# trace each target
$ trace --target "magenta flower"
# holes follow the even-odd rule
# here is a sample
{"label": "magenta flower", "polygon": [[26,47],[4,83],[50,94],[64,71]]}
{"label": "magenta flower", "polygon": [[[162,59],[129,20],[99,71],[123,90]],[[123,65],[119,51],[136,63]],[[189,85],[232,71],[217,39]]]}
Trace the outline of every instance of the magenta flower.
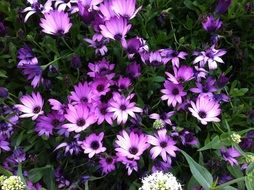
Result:
{"label": "magenta flower", "polygon": [[86,103],[91,103],[92,97],[92,90],[90,86],[89,86],[87,82],[82,83],[84,84],[80,83],[79,84],[74,86],[74,91],[72,91],[70,96],[68,97],[70,100],[70,101],[75,103],[75,104],[79,103],[88,104]]}
{"label": "magenta flower", "polygon": [[176,104],[179,103],[181,104],[182,102],[182,97],[186,95],[187,93],[182,90],[184,90],[182,85],[180,84],[175,84],[167,80],[164,83],[164,87],[166,88],[161,90],[161,91],[164,95],[160,98],[163,100],[167,100],[167,103],[169,107],[172,104],[173,107],[176,107]]}
{"label": "magenta flower", "polygon": [[85,154],[88,154],[88,157],[91,158],[96,154],[98,154],[102,152],[105,152],[106,150],[105,146],[104,148],[102,142],[104,135],[104,133],[102,132],[98,135],[97,135],[94,133],[90,135],[83,141],[81,146],[84,151]]}
{"label": "magenta flower", "polygon": [[120,90],[124,90],[128,89],[131,85],[131,80],[127,77],[120,76],[118,80],[117,81],[117,85]]}
{"label": "magenta flower", "polygon": [[69,154],[70,155],[77,155],[82,151],[81,147],[82,141],[79,140],[80,136],[79,134],[78,134],[74,136],[74,139],[69,142],[64,142],[60,144],[56,147],[54,151],[59,150],[57,149],[64,148],[65,150],[65,155]]}
{"label": "magenta flower", "polygon": [[10,143],[8,142],[6,137],[2,135],[0,135],[0,152],[2,152],[2,150],[5,151],[10,151],[11,150],[10,145]]}
{"label": "magenta flower", "polygon": [[142,109],[138,107],[137,108],[135,102],[131,102],[131,98],[132,99],[134,95],[132,94],[130,94],[127,98],[123,96],[118,93],[114,93],[112,100],[109,103],[108,111],[111,112],[113,112],[113,118],[116,119],[117,119],[117,124],[125,124],[128,118],[128,116],[130,116],[136,119],[135,112],[141,113],[142,111]]}
{"label": "magenta flower", "polygon": [[200,93],[198,94],[213,92],[217,91],[217,89],[215,85],[216,85],[216,80],[211,77],[207,78],[204,82],[205,83],[197,82],[196,81],[196,86],[195,88],[191,88],[190,91],[196,93]]}
{"label": "magenta flower", "polygon": [[112,64],[108,61],[104,59],[102,59],[102,60],[95,63],[89,63],[88,66],[90,70],[91,71],[87,73],[90,77],[94,78],[98,78],[105,77],[110,80],[115,76],[115,73],[113,71],[115,67],[115,64]]}
{"label": "magenta flower", "polygon": [[25,95],[20,98],[20,100],[22,104],[16,104],[15,107],[20,111],[24,113],[25,114],[20,115],[21,118],[32,117],[32,120],[35,120],[38,116],[43,114],[44,113],[42,109],[44,102],[40,94],[41,93],[34,93],[33,91],[32,95]]}
{"label": "magenta flower", "polygon": [[50,99],[48,100],[50,105],[51,105],[51,109],[58,112],[59,114],[63,114],[65,111],[66,106],[57,100],[55,99]]}
{"label": "magenta flower", "polygon": [[136,160],[128,159],[127,157],[123,156],[122,156],[118,154],[117,161],[120,162],[125,165],[126,168],[128,172],[128,175],[132,175],[130,174],[134,171],[138,171],[138,165]]}
{"label": "magenta flower", "polygon": [[102,172],[105,174],[107,174],[115,170],[116,168],[115,163],[116,161],[114,157],[108,156],[106,157],[101,157],[99,162],[102,169]]}
{"label": "magenta flower", "polygon": [[89,47],[93,47],[95,49],[95,53],[100,55],[103,56],[107,53],[108,49],[107,50],[106,44],[107,44],[109,40],[105,38],[100,34],[94,34],[92,38],[93,39],[85,38],[83,39],[90,44]]}
{"label": "magenta flower", "polygon": [[88,107],[86,105],[82,104],[78,104],[74,107],[73,105],[69,104],[68,107],[67,112],[64,116],[70,123],[65,124],[61,127],[69,129],[67,130],[69,131],[73,131],[77,133],[78,133],[84,130],[97,121],[97,119],[94,113],[90,113],[90,111]]}
{"label": "magenta flower", "polygon": [[179,69],[175,67],[173,68],[174,72],[174,75],[173,75],[170,73],[166,72],[167,77],[168,75],[168,80],[174,83],[175,84],[177,84],[185,82],[190,80],[194,78],[194,73],[192,68],[188,66],[180,66],[180,68]]}
{"label": "magenta flower", "polygon": [[214,32],[219,29],[220,29],[222,25],[222,21],[219,20],[221,19],[216,19],[212,16],[208,16],[202,23],[204,29],[209,32]]}
{"label": "magenta flower", "polygon": [[164,64],[169,63],[167,62],[171,61],[173,66],[178,68],[180,64],[180,59],[181,59],[185,60],[187,55],[189,55],[185,52],[181,51],[180,52],[170,49],[162,49],[161,52],[162,60]]}
{"label": "magenta flower", "polygon": [[101,30],[101,34],[105,37],[108,38],[115,40],[120,40],[120,41],[124,39],[128,31],[130,30],[131,26],[131,25],[127,23],[127,20],[121,17],[114,17],[109,20],[105,21],[105,24],[99,26]]}
{"label": "magenta flower", "polygon": [[99,9],[100,13],[100,16],[104,21],[109,20],[112,18],[117,16],[113,10],[112,9],[112,1],[110,0],[106,0],[101,4],[100,5]]}
{"label": "magenta flower", "polygon": [[108,124],[113,125],[113,113],[108,111],[108,104],[101,103],[99,104],[95,107],[94,115],[95,114],[98,118],[97,123],[99,125],[103,123],[105,120]]}
{"label": "magenta flower", "polygon": [[68,14],[62,11],[60,11],[54,10],[44,14],[44,18],[41,19],[40,25],[43,29],[42,31],[48,34],[55,35],[63,35],[69,32],[70,29],[72,25],[70,22],[70,20]]}
{"label": "magenta flower", "polygon": [[110,81],[105,78],[99,78],[95,79],[91,84],[91,88],[92,92],[93,95],[99,97],[97,96],[105,95],[110,91],[111,81]]}
{"label": "magenta flower", "polygon": [[201,95],[197,98],[196,103],[192,101],[191,102],[191,107],[189,107],[189,110],[195,118],[196,117],[203,125],[207,125],[208,122],[218,122],[221,120],[216,116],[219,116],[221,112],[220,106],[219,103],[208,96],[206,95]]}
{"label": "magenta flower", "polygon": [[121,16],[125,18],[130,19],[134,18],[138,12],[142,7],[140,6],[137,10],[136,7],[136,0],[113,0],[112,3],[112,10],[119,16]]}
{"label": "magenta flower", "polygon": [[176,156],[175,151],[179,150],[175,145],[176,143],[171,137],[167,135],[167,131],[166,129],[162,129],[157,132],[157,135],[154,136],[148,135],[148,140],[147,142],[154,146],[150,151],[151,155],[152,155],[152,159],[155,159],[159,154],[166,163],[170,157],[174,157]]}
{"label": "magenta flower", "polygon": [[117,151],[117,155],[129,158],[130,159],[139,160],[144,151],[149,147],[149,144],[147,142],[147,136],[143,134],[138,134],[134,132],[131,132],[129,136],[126,131],[122,130],[121,135],[117,135],[117,139],[115,142],[117,146],[115,149]]}
{"label": "magenta flower", "polygon": [[170,119],[175,113],[176,112],[172,111],[170,112],[166,112],[160,115],[156,113],[153,113],[149,115],[149,118],[156,120],[160,120],[165,124],[163,125],[167,124],[172,125],[172,123]]}
{"label": "magenta flower", "polygon": [[149,53],[147,59],[146,56],[144,58],[143,56],[144,62],[148,62],[149,65],[157,67],[158,66],[162,65],[162,59],[161,55],[159,51],[154,51],[156,52],[151,52]]}
{"label": "magenta flower", "polygon": [[236,149],[232,147],[233,148],[227,148],[229,149],[223,148],[221,149],[220,152],[224,159],[224,160],[229,162],[231,166],[239,164],[238,163],[238,162],[235,158],[239,157],[241,156],[240,152]]}

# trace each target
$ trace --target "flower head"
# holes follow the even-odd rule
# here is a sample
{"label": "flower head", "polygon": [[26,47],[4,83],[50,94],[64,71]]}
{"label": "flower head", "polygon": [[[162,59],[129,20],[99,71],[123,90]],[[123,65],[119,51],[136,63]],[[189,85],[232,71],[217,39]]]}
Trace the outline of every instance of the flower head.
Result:
{"label": "flower head", "polygon": [[171,61],[173,66],[178,68],[180,65],[180,59],[186,59],[187,53],[182,51],[179,52],[171,49],[162,49],[161,52],[162,60],[164,64],[169,63],[167,62]]}
{"label": "flower head", "polygon": [[26,188],[25,184],[24,184],[19,176],[10,176],[10,177],[3,181],[1,189],[4,190],[25,190],[25,186]]}
{"label": "flower head", "polygon": [[215,12],[221,14],[222,14],[226,12],[231,4],[232,0],[218,0],[217,3],[217,7],[216,5]]}
{"label": "flower head", "polygon": [[44,14],[44,18],[41,19],[40,25],[43,29],[42,31],[48,34],[55,35],[63,35],[69,32],[70,29],[72,25],[70,22],[70,20],[68,14],[62,11],[60,11],[54,10]]}
{"label": "flower head", "polygon": [[110,156],[105,156],[107,157],[101,157],[99,162],[102,169],[102,172],[106,174],[107,174],[115,170],[116,168],[115,164],[116,160],[114,157]]}
{"label": "flower head", "polygon": [[168,80],[174,83],[174,84],[185,83],[183,82],[189,81],[194,78],[193,75],[194,77],[194,72],[192,68],[193,67],[185,66],[180,66],[179,69],[175,67],[173,68],[174,72],[174,75],[170,74],[172,73],[166,72],[167,77],[168,75]]}
{"label": "flower head", "polygon": [[224,160],[229,162],[231,166],[236,165],[238,164],[237,160],[234,158],[240,157],[241,155],[239,151],[232,147],[233,148],[227,148],[229,149],[223,148],[220,150],[222,157],[223,155]]}
{"label": "flower head", "polygon": [[208,32],[214,32],[219,29],[220,29],[222,25],[222,21],[221,21],[218,19],[216,19],[212,16],[208,16],[202,23],[204,29]]}
{"label": "flower head", "polygon": [[94,133],[90,135],[83,141],[81,145],[82,149],[84,149],[84,153],[89,155],[87,156],[90,158],[91,158],[96,154],[98,154],[102,152],[105,152],[106,150],[105,146],[104,148],[102,142],[104,135],[104,133],[102,132],[98,135]]}

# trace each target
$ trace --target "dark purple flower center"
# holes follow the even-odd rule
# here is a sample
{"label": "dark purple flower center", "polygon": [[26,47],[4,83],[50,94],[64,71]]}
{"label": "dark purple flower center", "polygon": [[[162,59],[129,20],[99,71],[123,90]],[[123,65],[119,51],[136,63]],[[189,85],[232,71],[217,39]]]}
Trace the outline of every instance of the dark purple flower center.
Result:
{"label": "dark purple flower center", "polygon": [[36,11],[38,12],[42,10],[42,8],[40,4],[38,3],[33,3],[31,7]]}
{"label": "dark purple flower center", "polygon": [[122,104],[121,106],[120,104],[120,108],[123,112],[124,111],[127,109],[126,105]]}
{"label": "dark purple flower center", "polygon": [[118,87],[121,89],[125,89],[127,87],[123,84],[122,84]]}
{"label": "dark purple flower center", "polygon": [[107,107],[102,107],[101,109],[100,107],[100,112],[102,115],[106,115],[107,113]]}
{"label": "dark purple flower center", "polygon": [[174,95],[178,95],[179,93],[179,89],[178,88],[174,88],[172,91],[173,96]]}
{"label": "dark purple flower center", "polygon": [[64,34],[64,30],[62,29],[58,29],[56,33],[59,35],[63,35]]}
{"label": "dark purple flower center", "polygon": [[109,164],[110,164],[114,161],[113,160],[111,157],[107,157],[106,159],[106,163]]}
{"label": "dark purple flower center", "polygon": [[173,57],[178,57],[178,53],[179,52],[175,51],[171,54]]}
{"label": "dark purple flower center", "polygon": [[88,102],[88,98],[86,97],[82,97],[80,101],[83,103],[87,103]]}
{"label": "dark purple flower center", "polygon": [[69,3],[71,1],[69,0],[64,0],[65,3]]}
{"label": "dark purple flower center", "polygon": [[202,111],[199,111],[198,116],[199,114],[200,118],[206,118],[207,115],[206,112]]}
{"label": "dark purple flower center", "polygon": [[168,147],[167,146],[167,142],[165,141],[164,141],[160,142],[161,149],[162,148]]}
{"label": "dark purple flower center", "polygon": [[162,63],[156,60],[155,60],[151,62],[151,65],[154,66],[160,66],[161,64]]}
{"label": "dark purple flower center", "polygon": [[134,155],[136,155],[138,152],[138,148],[133,146],[134,147],[129,148],[129,152]]}
{"label": "dark purple flower center", "polygon": [[98,92],[101,92],[105,89],[103,84],[99,84],[96,89],[97,89]]}
{"label": "dark purple flower center", "polygon": [[115,37],[114,38],[117,40],[121,40],[122,38],[122,34],[117,34],[113,36]]}
{"label": "dark purple flower center", "polygon": [[99,142],[97,141],[92,141],[91,143],[91,147],[93,150],[97,150],[99,147]]}
{"label": "dark purple flower center", "polygon": [[85,125],[86,121],[82,118],[80,118],[79,120],[78,118],[76,125],[77,123],[77,126],[81,127]]}
{"label": "dark purple flower center", "polygon": [[61,122],[57,119],[53,119],[51,123],[54,127],[57,127],[60,123]]}
{"label": "dark purple flower center", "polygon": [[37,106],[33,108],[33,113],[37,114],[38,113],[41,111],[41,107],[39,106]]}

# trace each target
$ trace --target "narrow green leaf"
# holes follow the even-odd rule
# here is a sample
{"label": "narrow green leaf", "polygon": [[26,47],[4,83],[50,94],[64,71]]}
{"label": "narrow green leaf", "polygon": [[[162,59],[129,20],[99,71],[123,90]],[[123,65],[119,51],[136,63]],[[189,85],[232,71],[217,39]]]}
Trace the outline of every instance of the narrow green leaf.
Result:
{"label": "narrow green leaf", "polygon": [[213,141],[211,141],[205,145],[205,146],[197,150],[199,151],[203,151],[209,149],[218,149],[222,146],[222,142],[220,140],[219,136],[215,136],[212,140]]}
{"label": "narrow green leaf", "polygon": [[0,167],[0,174],[1,174],[8,177],[12,176],[13,174],[9,171],[5,169],[1,166]]}

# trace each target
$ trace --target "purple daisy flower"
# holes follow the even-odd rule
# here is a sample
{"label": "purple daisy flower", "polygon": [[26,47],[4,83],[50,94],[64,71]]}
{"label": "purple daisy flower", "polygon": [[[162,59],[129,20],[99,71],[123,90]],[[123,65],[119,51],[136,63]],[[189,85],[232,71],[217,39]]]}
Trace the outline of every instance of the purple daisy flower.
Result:
{"label": "purple daisy flower", "polygon": [[48,34],[55,35],[63,35],[69,32],[70,29],[72,25],[70,22],[70,19],[67,13],[60,11],[54,10],[44,14],[44,18],[41,18],[40,26],[44,29],[42,31]]}
{"label": "purple daisy flower", "polygon": [[50,105],[51,105],[51,109],[58,112],[58,113],[62,115],[65,111],[66,106],[57,100],[55,99],[50,99],[48,100]]}
{"label": "purple daisy flower", "polygon": [[68,107],[67,112],[68,113],[63,116],[71,123],[64,124],[62,127],[68,129],[69,132],[73,131],[77,133],[78,133],[84,130],[97,121],[97,119],[93,112],[92,114],[89,109],[86,105],[82,104],[78,104],[74,107],[73,105],[69,104]]}
{"label": "purple daisy flower", "polygon": [[98,135],[97,135],[94,133],[90,135],[83,141],[81,146],[84,151],[85,154],[88,154],[88,157],[91,158],[96,154],[98,154],[102,152],[105,152],[106,150],[105,146],[104,148],[102,142],[104,135],[104,133],[102,132]]}
{"label": "purple daisy flower", "polygon": [[200,65],[200,67],[204,67],[207,62],[208,64],[208,68],[211,70],[213,70],[217,68],[217,63],[223,63],[225,62],[221,59],[221,55],[222,56],[226,54],[226,51],[222,49],[215,49],[214,44],[213,46],[206,50],[206,51],[196,52],[193,54],[198,56],[194,59],[193,64],[199,63]]}
{"label": "purple daisy flower", "polygon": [[217,7],[216,5],[215,12],[221,14],[222,14],[226,12],[231,4],[232,0],[218,0],[217,3]]}
{"label": "purple daisy flower", "polygon": [[92,38],[93,39],[85,38],[83,39],[90,44],[89,47],[93,47],[95,49],[95,53],[100,55],[103,56],[107,53],[108,49],[107,49],[106,45],[109,41],[109,40],[105,38],[100,34],[94,34]]}
{"label": "purple daisy flower", "polygon": [[98,117],[97,124],[99,125],[101,124],[105,121],[112,126],[113,124],[113,113],[108,111],[108,105],[109,104],[102,103],[98,104],[95,108],[95,111],[94,112],[97,117]]}
{"label": "purple daisy flower", "polygon": [[174,83],[175,84],[183,83],[184,82],[189,81],[194,78],[194,73],[192,68],[188,66],[180,66],[180,68],[179,69],[175,67],[173,68],[174,72],[174,75],[173,75],[170,73],[166,72],[167,77],[168,75],[168,80]]}
{"label": "purple daisy flower", "polygon": [[189,55],[185,52],[181,51],[180,52],[170,49],[162,49],[161,52],[162,60],[164,64],[168,63],[170,61],[172,62],[173,66],[178,68],[180,63],[180,59],[181,59],[185,60],[187,55]]}
{"label": "purple daisy flower", "polygon": [[134,78],[138,78],[141,74],[141,68],[140,64],[135,63],[137,62],[133,62],[127,66],[126,71],[129,77]]}
{"label": "purple daisy flower", "polygon": [[172,104],[173,107],[176,107],[177,103],[181,104],[182,102],[182,97],[183,97],[188,93],[184,92],[183,86],[180,84],[175,84],[167,80],[164,83],[164,87],[166,88],[161,90],[161,91],[164,95],[160,98],[163,100],[167,100],[167,103],[169,107]]}
{"label": "purple daisy flower", "polygon": [[124,39],[128,31],[130,30],[131,26],[127,21],[125,18],[119,17],[114,17],[109,20],[105,21],[105,24],[99,26],[101,30],[101,33],[104,37],[109,38],[114,40],[118,40],[120,41]]}
{"label": "purple daisy flower", "polygon": [[132,175],[130,174],[134,171],[138,171],[138,165],[136,160],[128,159],[128,158],[124,156],[118,155],[117,160],[119,162],[120,162],[125,165],[126,168],[128,172],[128,175]]}
{"label": "purple daisy flower", "polygon": [[148,140],[147,142],[154,146],[150,151],[151,155],[152,155],[152,159],[155,159],[159,154],[166,163],[170,157],[176,157],[176,155],[175,151],[179,150],[175,145],[176,143],[171,137],[167,135],[167,131],[166,129],[162,129],[158,131],[157,130],[157,135],[154,136],[148,135]]}
{"label": "purple daisy flower", "polygon": [[195,137],[194,133],[190,132],[186,130],[182,130],[184,131],[181,131],[180,135],[181,141],[183,145],[188,145],[195,146],[199,144],[197,143],[199,143],[197,138]]}
{"label": "purple daisy flower", "polygon": [[117,85],[120,90],[124,90],[128,89],[131,85],[131,80],[127,77],[120,76],[118,80],[117,81]]}
{"label": "purple daisy flower", "polygon": [[[156,52],[151,52],[149,53],[147,59],[146,56],[142,59],[144,59],[144,62],[148,62],[148,65],[154,66],[156,67],[162,65],[162,59],[161,55],[159,51],[154,51]],[[143,55],[145,55],[144,53]]]}
{"label": "purple daisy flower", "polygon": [[44,102],[42,98],[40,93],[34,93],[33,91],[32,95],[25,95],[20,98],[20,102],[23,104],[16,104],[15,107],[16,108],[20,111],[24,113],[25,114],[20,115],[21,118],[32,117],[32,120],[35,120],[38,116],[43,114],[44,113],[42,109],[43,107]]}
{"label": "purple daisy flower", "polygon": [[51,135],[53,135],[53,130],[60,127],[63,123],[64,119],[63,115],[58,114],[60,113],[54,112],[47,115],[48,116],[42,115],[44,116],[39,116],[36,121],[37,121],[36,125],[35,130],[38,134],[40,136],[44,135],[48,137]]}
{"label": "purple daisy flower", "polygon": [[204,29],[208,32],[214,32],[219,29],[220,29],[222,25],[222,21],[219,20],[221,19],[216,19],[212,16],[208,16],[202,23]]}
{"label": "purple daisy flower", "polygon": [[3,149],[3,151],[10,151],[11,150],[10,147],[10,143],[8,142],[6,137],[2,135],[0,135],[0,153]]}
{"label": "purple daisy flower", "polygon": [[92,83],[91,81],[91,86],[92,94],[97,97],[101,96],[102,95],[106,95],[108,91],[109,92],[110,91],[111,81],[106,79],[107,78],[99,78],[95,79]]}
{"label": "purple daisy flower", "polygon": [[25,45],[23,47],[18,50],[18,59],[20,60],[18,64],[18,68],[22,67],[24,65],[34,65],[38,64],[38,60],[34,55],[31,48],[29,46]]}
{"label": "purple daisy flower", "polygon": [[78,11],[77,5],[78,1],[79,0],[52,0],[55,1],[54,6],[55,6],[57,10],[61,11],[65,11],[66,9],[71,11],[73,13]]}
{"label": "purple daisy flower", "polygon": [[117,124],[125,124],[128,118],[128,116],[132,116],[130,117],[136,118],[135,113],[141,113],[142,111],[142,109],[136,106],[135,102],[131,102],[132,97],[133,99],[134,94],[130,94],[129,96],[125,97],[121,95],[118,93],[114,93],[113,97],[109,103],[108,111],[111,112],[113,112],[113,118],[116,119],[117,119]]}
{"label": "purple daisy flower", "polygon": [[190,91],[195,93],[202,94],[216,92],[218,90],[215,85],[216,85],[216,80],[211,77],[208,77],[203,83],[199,82],[196,83],[196,88],[191,88]]}
{"label": "purple daisy flower", "polygon": [[237,158],[241,156],[240,152],[236,149],[232,147],[233,148],[227,148],[229,149],[223,148],[221,149],[220,152],[224,159],[224,160],[229,162],[231,166],[239,164],[238,163],[238,161],[234,158]]}
{"label": "purple daisy flower", "polygon": [[129,136],[128,133],[124,130],[120,133],[122,134],[117,135],[117,139],[115,142],[117,146],[115,149],[117,151],[117,155],[120,156],[126,157],[129,159],[139,160],[144,151],[149,147],[149,144],[147,142],[147,136],[143,134],[138,134],[132,131]]}
{"label": "purple daisy flower", "polygon": [[210,98],[210,97],[206,95],[202,95],[197,98],[196,103],[192,101],[191,102],[191,107],[188,108],[192,115],[198,119],[203,125],[207,125],[208,122],[218,122],[221,120],[216,116],[219,116],[221,112],[220,106],[218,102]]}
{"label": "purple daisy flower", "polygon": [[115,164],[116,160],[114,157],[110,156],[105,156],[107,157],[100,157],[100,161],[99,162],[102,169],[102,172],[105,174],[107,174],[115,170],[116,168]]}
{"label": "purple daisy flower", "polygon": [[91,71],[87,73],[90,77],[94,78],[98,78],[105,77],[110,80],[115,76],[115,73],[113,73],[114,67],[115,69],[115,64],[112,64],[108,61],[104,59],[95,63],[89,63],[88,66],[90,70]]}
{"label": "purple daisy flower", "polygon": [[149,115],[149,118],[156,120],[160,120],[165,124],[173,125],[172,124],[172,123],[170,119],[175,113],[176,112],[172,111],[170,112],[166,112],[160,115],[156,113],[153,113]]}
{"label": "purple daisy flower", "polygon": [[153,173],[159,171],[168,172],[170,170],[171,166],[171,163],[172,161],[170,157],[167,161],[167,162],[157,160],[154,164],[152,168],[152,171]]}
{"label": "purple daisy flower", "polygon": [[35,183],[34,185],[32,181],[27,181],[26,183],[28,190],[42,190],[42,187],[40,183]]}
{"label": "purple daisy flower", "polygon": [[100,14],[100,16],[104,21],[109,20],[112,18],[117,16],[113,10],[112,9],[112,1],[110,0],[104,0],[102,4],[101,3],[99,8]]}
{"label": "purple daisy flower", "polygon": [[140,5],[140,7],[136,9],[136,0],[114,0],[112,1],[112,5],[111,7],[114,12],[119,16],[121,16],[125,18],[130,19],[134,18],[138,12],[142,7]]}
{"label": "purple daisy flower", "polygon": [[74,86],[74,91],[72,91],[70,96],[68,97],[70,101],[76,104],[80,103],[85,104],[91,103],[92,99],[92,90],[90,86],[89,86],[87,82],[82,83],[84,84],[80,83],[79,84]]}
{"label": "purple daisy flower", "polygon": [[79,140],[80,135],[79,134],[74,136],[74,140],[71,141],[67,143],[68,142],[64,142],[60,144],[56,147],[54,151],[59,149],[61,148],[65,148],[65,154],[76,155],[77,155],[82,151],[81,147],[82,141]]}

